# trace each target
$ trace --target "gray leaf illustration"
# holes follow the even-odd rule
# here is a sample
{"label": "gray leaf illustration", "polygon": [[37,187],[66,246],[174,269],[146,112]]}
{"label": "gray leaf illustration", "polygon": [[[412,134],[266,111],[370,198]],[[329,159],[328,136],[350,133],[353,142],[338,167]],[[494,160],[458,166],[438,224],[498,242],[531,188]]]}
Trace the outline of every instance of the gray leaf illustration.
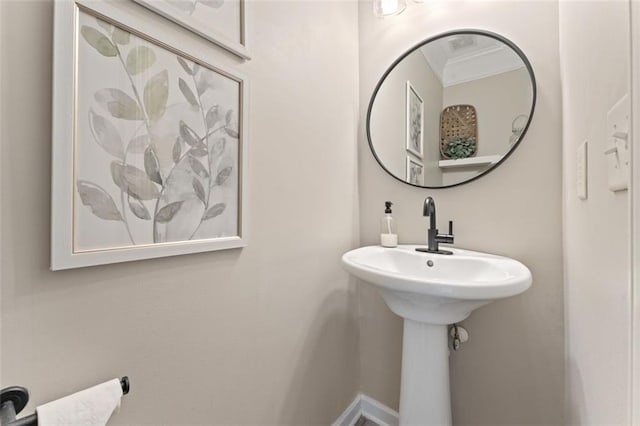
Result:
{"label": "gray leaf illustration", "polygon": [[211,150],[214,157],[218,157],[223,153],[226,146],[226,139],[224,138],[220,138],[216,140],[212,143]]}
{"label": "gray leaf illustration", "polygon": [[219,8],[224,4],[224,0],[198,0],[197,2],[209,7],[214,8]]}
{"label": "gray leaf illustration", "polygon": [[112,117],[130,120],[144,120],[144,115],[135,100],[121,90],[114,88],[107,88],[96,92],[94,96],[97,102],[104,108],[111,113]]}
{"label": "gray leaf illustration", "polygon": [[225,127],[224,130],[228,135],[232,137],[237,139],[239,136],[238,132],[234,129],[230,127]]}
{"label": "gray leaf illustration", "polygon": [[130,196],[140,200],[150,200],[155,199],[160,195],[156,184],[151,181],[145,172],[135,167],[128,165],[123,165],[115,161],[111,163],[111,173],[114,183],[124,192]]}
{"label": "gray leaf illustration", "polygon": [[123,144],[117,128],[107,119],[97,114],[91,109],[89,111],[89,119],[90,129],[97,143],[108,153],[118,158],[124,158]]}
{"label": "gray leaf illustration", "polygon": [[150,220],[151,218],[150,213],[141,201],[132,198],[128,198],[128,203],[131,210],[135,216],[143,220]]}
{"label": "gray leaf illustration", "polygon": [[193,178],[192,183],[193,188],[197,196],[203,204],[206,204],[205,199],[205,193],[204,188],[201,183],[197,178]]}
{"label": "gray leaf illustration", "polygon": [[231,124],[233,117],[233,110],[228,110],[225,116],[225,121],[227,126],[229,126]]}
{"label": "gray leaf illustration", "polygon": [[196,88],[199,95],[203,94],[209,89],[214,87],[216,78],[215,74],[211,71],[207,69],[203,69],[203,71],[198,76],[196,80]]}
{"label": "gray leaf illustration", "polygon": [[95,49],[102,55],[108,57],[114,57],[118,55],[117,48],[113,44],[104,34],[92,27],[86,26],[82,26],[81,33],[84,39]]}
{"label": "gray leaf illustration", "polygon": [[166,110],[166,106],[169,92],[168,74],[168,70],[163,70],[148,80],[145,85],[143,99],[144,105],[150,120],[155,121],[159,120],[164,114]]}
{"label": "gray leaf illustration", "polygon": [[191,167],[191,168],[195,174],[203,178],[208,178],[209,174],[205,168],[200,161],[195,158],[189,155],[188,160]]}
{"label": "gray leaf illustration", "polygon": [[178,62],[184,70],[188,75],[193,75],[193,71],[185,61],[184,59],[178,56],[176,58]]}
{"label": "gray leaf illustration", "polygon": [[182,78],[179,78],[179,87],[186,100],[194,107],[198,107],[198,102],[195,96],[192,91],[187,84]]}
{"label": "gray leaf illustration", "polygon": [[208,109],[206,116],[206,120],[207,128],[209,129],[213,128],[215,124],[219,121],[220,117],[219,112],[219,105],[215,105]]}
{"label": "gray leaf illustration", "polygon": [[137,46],[131,50],[127,56],[126,63],[126,67],[130,74],[135,75],[148,69],[155,62],[156,58],[155,53],[149,48],[145,46]]}
{"label": "gray leaf illustration", "polygon": [[162,185],[162,178],[159,171],[159,163],[156,155],[154,150],[150,144],[145,151],[144,156],[144,164],[145,170],[147,174],[152,181]]}
{"label": "gray leaf illustration", "polygon": [[120,45],[125,45],[129,43],[130,41],[130,33],[116,27],[115,27],[113,31],[112,38],[114,42]]}
{"label": "gray leaf illustration", "polygon": [[207,211],[203,217],[203,220],[208,220],[212,218],[216,217],[223,213],[226,208],[226,204],[224,203],[218,203],[207,210]]}
{"label": "gray leaf illustration", "polygon": [[184,201],[179,201],[168,204],[159,210],[155,217],[155,221],[159,223],[166,223],[173,219],[175,215],[180,209]]}
{"label": "gray leaf illustration", "polygon": [[194,147],[202,145],[201,139],[197,133],[190,128],[182,119],[179,123],[179,129],[180,135],[185,142],[189,145]]}
{"label": "gray leaf illustration", "polygon": [[208,153],[207,147],[203,145],[190,149],[189,151],[189,155],[191,155],[195,157],[203,157],[207,155]]}
{"label": "gray leaf illustration", "polygon": [[195,75],[200,71],[201,67],[198,63],[194,63],[193,72],[194,76]]}
{"label": "gray leaf illustration", "polygon": [[183,12],[189,14],[190,16],[193,12],[195,8],[195,3],[197,3],[193,0],[164,0],[168,3],[172,5]]}
{"label": "gray leaf illustration", "polygon": [[127,146],[127,151],[131,153],[138,154],[144,153],[146,149],[150,142],[150,138],[146,133],[145,135],[141,135],[134,138],[130,140]]}
{"label": "gray leaf illustration", "polygon": [[180,137],[177,137],[172,150],[172,157],[173,161],[177,164],[179,161],[181,156],[182,150],[181,148]]}
{"label": "gray leaf illustration", "polygon": [[216,176],[215,183],[216,185],[220,185],[222,184],[228,179],[232,172],[233,168],[232,166],[231,166],[223,168]]}
{"label": "gray leaf illustration", "polygon": [[83,205],[90,207],[93,214],[102,219],[108,220],[123,221],[122,217],[111,196],[98,186],[90,182],[79,180],[77,182],[77,189]]}

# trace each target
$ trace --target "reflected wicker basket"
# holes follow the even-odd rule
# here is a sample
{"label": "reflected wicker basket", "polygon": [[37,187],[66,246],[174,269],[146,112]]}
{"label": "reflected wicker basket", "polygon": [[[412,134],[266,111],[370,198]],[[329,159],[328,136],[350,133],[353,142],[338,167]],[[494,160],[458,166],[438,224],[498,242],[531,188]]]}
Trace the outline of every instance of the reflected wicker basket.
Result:
{"label": "reflected wicker basket", "polygon": [[446,159],[453,159],[446,152],[447,145],[452,138],[458,137],[464,139],[471,139],[475,141],[475,147],[471,153],[466,158],[476,156],[478,144],[477,131],[477,116],[475,108],[470,105],[452,105],[443,109],[440,116],[440,148],[441,158]]}

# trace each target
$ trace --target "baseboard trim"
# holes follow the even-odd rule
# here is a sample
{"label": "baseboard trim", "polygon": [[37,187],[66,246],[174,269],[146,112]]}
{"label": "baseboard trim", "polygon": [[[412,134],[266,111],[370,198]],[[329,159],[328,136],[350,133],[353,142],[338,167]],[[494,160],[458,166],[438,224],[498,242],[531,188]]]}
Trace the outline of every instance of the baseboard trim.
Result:
{"label": "baseboard trim", "polygon": [[353,426],[362,415],[381,426],[399,426],[399,413],[376,400],[364,394],[358,394],[354,400],[331,426]]}

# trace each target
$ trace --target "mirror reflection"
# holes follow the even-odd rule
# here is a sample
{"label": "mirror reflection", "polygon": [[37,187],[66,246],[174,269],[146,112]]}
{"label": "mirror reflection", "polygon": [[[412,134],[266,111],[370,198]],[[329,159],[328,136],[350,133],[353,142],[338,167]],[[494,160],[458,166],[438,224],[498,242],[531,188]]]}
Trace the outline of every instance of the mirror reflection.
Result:
{"label": "mirror reflection", "polygon": [[535,81],[531,67],[523,53],[509,41],[494,34],[477,31],[466,31],[445,34],[427,41],[402,56],[385,74],[378,85],[370,103],[367,124],[369,142],[375,157],[387,172],[406,183],[429,188],[454,186],[477,178],[499,164],[520,142],[529,124],[535,104]]}

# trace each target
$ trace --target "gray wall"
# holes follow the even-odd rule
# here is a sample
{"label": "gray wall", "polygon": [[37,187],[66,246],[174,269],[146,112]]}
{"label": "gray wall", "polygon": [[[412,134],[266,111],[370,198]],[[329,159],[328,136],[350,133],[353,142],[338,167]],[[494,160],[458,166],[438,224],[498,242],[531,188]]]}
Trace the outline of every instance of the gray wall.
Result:
{"label": "gray wall", "polygon": [[[371,137],[378,156],[383,162],[388,170],[396,176],[404,180],[406,176],[406,160],[407,156],[423,164],[423,182],[429,182],[429,185],[439,185],[442,181],[442,172],[438,165],[440,157],[439,142],[440,113],[442,106],[443,87],[441,83],[420,51],[415,51],[398,64],[388,76],[378,92],[371,114]],[[406,84],[408,80],[424,101],[423,154],[421,159],[417,158],[406,150]]]}
{"label": "gray wall", "polygon": [[352,282],[339,265],[340,254],[357,244],[356,130],[358,97],[357,6],[349,2],[251,2],[247,28],[253,60],[244,63],[128,1],[145,18],[210,52],[209,59],[239,70],[250,78],[250,157],[248,170],[250,239],[248,248],[52,273],[49,269],[52,1],[0,1],[1,167],[1,305],[2,385],[20,384],[29,387],[33,399],[26,412],[40,404],[119,375],[129,374],[133,386],[113,424],[329,424],[350,404],[358,389],[356,294]]}
{"label": "gray wall", "polygon": [[[427,194],[436,198],[440,228],[444,228],[448,219],[455,220],[456,246],[510,256],[523,262],[531,269],[534,279],[532,287],[521,296],[493,303],[474,312],[464,323],[472,338],[459,353],[451,355],[451,372],[454,424],[459,425],[563,424],[564,367],[563,326],[563,288],[561,206],[561,111],[558,46],[558,2],[519,1],[515,2],[427,2],[420,4],[409,2],[406,12],[389,19],[376,19],[371,12],[371,1],[359,4],[361,129],[359,140],[360,209],[362,245],[377,244],[379,236],[378,224],[385,198],[394,201],[400,241],[406,243],[425,242],[427,222],[421,215],[422,202]],[[369,151],[364,132],[364,109],[375,85],[387,66],[409,47],[433,35],[456,28],[477,28],[497,32],[511,39],[529,56],[538,80],[538,103],[531,127],[524,141],[507,162],[480,180],[459,187],[441,190],[421,190],[396,182],[378,166]],[[360,377],[363,392],[393,407],[398,406],[402,330],[400,319],[390,312],[378,294],[364,283],[359,289],[361,372]]]}
{"label": "gray wall", "polygon": [[[564,245],[568,420],[573,424],[598,424],[621,425],[630,424],[630,352],[631,314],[629,202],[628,191],[613,193],[607,187],[607,159],[604,154],[609,138],[606,119],[608,110],[629,90],[629,1],[593,2],[560,2],[560,46],[562,70],[563,110]],[[588,200],[578,200],[576,188],[576,149],[588,139]]]}

